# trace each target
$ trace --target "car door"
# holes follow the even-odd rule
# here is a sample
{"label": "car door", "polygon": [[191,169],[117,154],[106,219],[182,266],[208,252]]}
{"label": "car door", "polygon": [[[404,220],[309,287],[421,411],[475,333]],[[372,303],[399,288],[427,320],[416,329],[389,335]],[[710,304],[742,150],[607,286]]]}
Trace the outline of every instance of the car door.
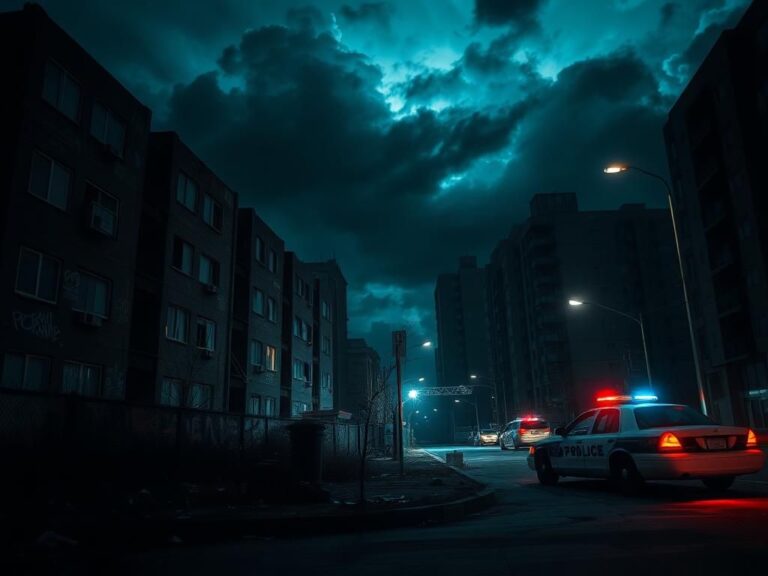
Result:
{"label": "car door", "polygon": [[609,454],[615,444],[620,427],[620,411],[616,408],[604,408],[599,411],[590,434],[584,439],[583,450],[583,465],[585,474],[595,477],[607,477],[609,473]]}
{"label": "car door", "polygon": [[565,434],[558,444],[548,449],[550,461],[555,471],[563,474],[580,475],[584,472],[584,444],[593,426],[598,410],[594,409],[586,412],[579,416],[565,428]]}

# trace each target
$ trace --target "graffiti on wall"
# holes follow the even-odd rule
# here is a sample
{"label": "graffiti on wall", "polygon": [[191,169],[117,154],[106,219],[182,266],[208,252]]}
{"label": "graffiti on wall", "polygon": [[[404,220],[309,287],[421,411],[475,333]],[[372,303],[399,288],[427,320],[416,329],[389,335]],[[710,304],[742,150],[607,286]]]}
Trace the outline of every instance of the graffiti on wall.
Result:
{"label": "graffiti on wall", "polygon": [[55,322],[52,312],[38,312],[26,313],[19,311],[13,311],[12,314],[13,325],[15,330],[30,334],[35,337],[52,342],[57,342],[61,335],[61,330]]}

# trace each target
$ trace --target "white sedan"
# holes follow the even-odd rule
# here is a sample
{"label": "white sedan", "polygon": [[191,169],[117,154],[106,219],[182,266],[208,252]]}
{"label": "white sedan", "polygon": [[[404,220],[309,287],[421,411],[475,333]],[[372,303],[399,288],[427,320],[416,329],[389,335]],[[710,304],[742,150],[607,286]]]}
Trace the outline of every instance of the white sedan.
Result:
{"label": "white sedan", "polygon": [[583,413],[566,427],[556,429],[553,436],[529,448],[528,466],[536,471],[539,481],[546,485],[555,484],[561,476],[572,476],[613,479],[627,494],[636,491],[645,480],[678,480],[701,479],[706,486],[716,490],[725,490],[733,483],[735,476],[759,472],[765,463],[765,454],[758,448],[755,434],[749,428],[717,425],[705,416],[685,405],[639,402],[628,396],[613,396],[598,399],[601,406]]}

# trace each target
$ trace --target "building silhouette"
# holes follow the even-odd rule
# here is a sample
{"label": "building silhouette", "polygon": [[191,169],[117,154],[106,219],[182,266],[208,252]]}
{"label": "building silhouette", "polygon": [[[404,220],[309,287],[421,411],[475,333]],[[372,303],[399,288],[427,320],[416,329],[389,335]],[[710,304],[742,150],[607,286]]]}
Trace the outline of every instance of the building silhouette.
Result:
{"label": "building silhouette", "polygon": [[723,422],[764,427],[768,425],[768,279],[767,266],[768,244],[765,160],[767,152],[768,108],[765,74],[768,64],[768,5],[764,2],[753,2],[737,26],[722,34],[671,110],[664,130],[683,258],[701,367],[709,406],[714,418]]}

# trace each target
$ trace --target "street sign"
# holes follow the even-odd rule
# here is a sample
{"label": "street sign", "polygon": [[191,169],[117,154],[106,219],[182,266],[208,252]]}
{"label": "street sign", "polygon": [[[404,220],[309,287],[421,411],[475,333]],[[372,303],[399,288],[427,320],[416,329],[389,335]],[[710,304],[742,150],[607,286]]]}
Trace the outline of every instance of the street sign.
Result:
{"label": "street sign", "polygon": [[393,354],[394,357],[405,358],[406,354],[406,330],[400,330],[392,332]]}

